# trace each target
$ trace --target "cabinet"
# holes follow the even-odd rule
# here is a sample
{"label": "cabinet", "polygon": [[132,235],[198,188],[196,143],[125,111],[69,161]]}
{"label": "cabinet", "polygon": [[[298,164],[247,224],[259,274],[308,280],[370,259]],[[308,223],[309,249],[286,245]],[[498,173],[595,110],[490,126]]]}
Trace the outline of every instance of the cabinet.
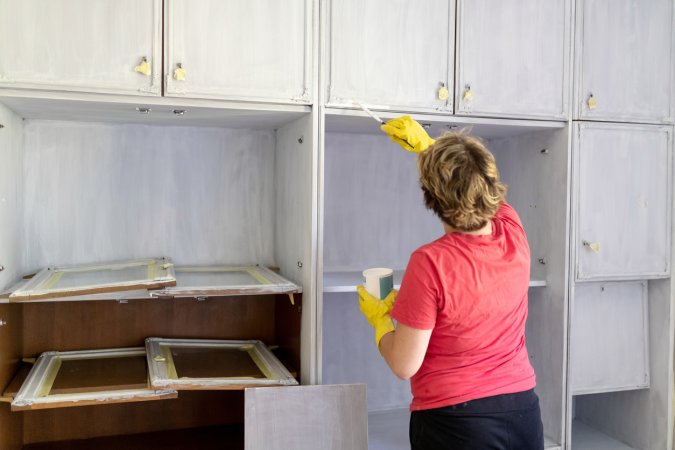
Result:
{"label": "cabinet", "polygon": [[646,2],[631,0],[578,0],[576,10],[576,47],[575,117],[579,119],[631,122],[673,122],[675,103],[675,26],[675,7],[672,0],[657,0]]}
{"label": "cabinet", "polygon": [[455,112],[462,115],[536,117],[563,119],[567,117],[568,105],[567,97],[570,37],[571,5],[570,0],[539,1],[535,0],[483,1],[458,0],[457,59],[455,93]]}
{"label": "cabinet", "polygon": [[619,278],[647,278],[668,276],[670,272],[671,212],[671,200],[672,128],[667,126],[628,125],[579,123],[575,125],[575,138],[577,178],[575,194],[578,209],[575,244],[577,250],[576,275],[577,280]]}
{"label": "cabinet", "polygon": [[[82,0],[57,0],[47,2],[35,0],[20,1],[2,0],[0,6],[0,87],[8,87],[99,92],[138,95],[161,95],[161,26],[162,0],[105,0],[93,2]],[[150,66],[148,73],[144,74],[134,70],[145,58]]]}
{"label": "cabinet", "polygon": [[[224,2],[216,0],[189,1],[185,0],[167,0],[164,31],[165,41],[165,64],[166,95],[205,98],[217,98],[311,103],[312,64],[313,4],[312,0],[293,0],[281,2],[272,2],[264,0],[236,0]],[[184,69],[184,76],[177,75],[176,69]]]}
{"label": "cabinet", "polygon": [[[420,3],[407,0],[376,0],[365,2],[354,0],[328,0],[327,5],[329,13],[326,20],[329,57],[326,67],[327,83],[327,103],[332,106],[353,106],[354,100],[378,109],[441,111],[452,112],[452,88],[453,84],[455,0],[431,0]],[[438,95],[441,87],[446,87],[449,96]]]}

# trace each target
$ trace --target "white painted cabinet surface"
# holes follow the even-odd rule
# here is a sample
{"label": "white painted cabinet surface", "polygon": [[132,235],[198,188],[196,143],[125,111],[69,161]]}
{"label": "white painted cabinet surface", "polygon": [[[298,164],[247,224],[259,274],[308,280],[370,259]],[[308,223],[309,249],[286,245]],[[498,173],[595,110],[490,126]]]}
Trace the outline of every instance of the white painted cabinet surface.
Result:
{"label": "white painted cabinet surface", "polygon": [[566,118],[568,109],[567,100],[570,18],[570,0],[459,0],[457,12],[458,17],[455,107],[457,114],[467,115]]}
{"label": "white painted cabinet surface", "polygon": [[575,186],[576,212],[576,280],[620,278],[644,279],[669,276],[670,270],[671,178],[672,126],[630,125],[580,123],[576,125],[574,140],[575,167],[577,175]]}
{"label": "white painted cabinet surface", "polygon": [[571,331],[571,342],[570,379],[573,395],[643,388],[649,387],[649,348],[647,290],[647,281],[621,282],[576,284]]}
{"label": "white painted cabinet surface", "polygon": [[[411,0],[330,0],[329,5],[328,44],[330,53],[328,65],[328,104],[335,106],[350,106],[354,100],[381,109],[444,111],[452,112],[452,96],[454,53],[455,0],[427,0],[423,2]],[[442,95],[441,88],[448,89],[448,97]]]}
{"label": "white painted cabinet surface", "polygon": [[[32,0],[0,0],[0,87],[8,87],[129,94],[150,94],[159,95],[161,90],[161,24],[162,0],[52,0],[48,1]],[[149,66],[145,74],[134,69],[142,64],[144,58]]]}
{"label": "white painted cabinet surface", "polygon": [[672,122],[674,117],[675,73],[675,9],[673,0],[579,0],[577,4],[576,31],[576,117],[580,119],[644,122]]}
{"label": "white painted cabinet surface", "polygon": [[312,0],[287,0],[283,1],[255,0],[191,0],[168,0],[165,4],[165,61],[166,95],[205,98],[216,98],[311,103],[311,87],[310,72],[311,64]]}

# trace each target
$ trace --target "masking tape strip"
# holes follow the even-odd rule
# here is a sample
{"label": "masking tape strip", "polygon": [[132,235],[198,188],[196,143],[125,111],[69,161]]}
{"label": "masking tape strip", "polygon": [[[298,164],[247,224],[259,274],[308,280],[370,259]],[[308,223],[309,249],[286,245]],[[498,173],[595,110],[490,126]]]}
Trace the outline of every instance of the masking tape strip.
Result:
{"label": "masking tape strip", "polygon": [[275,378],[273,374],[269,370],[260,357],[253,346],[246,349],[249,355],[258,367],[265,376],[266,378],[271,379]]}
{"label": "masking tape strip", "polygon": [[156,277],[156,263],[157,262],[153,261],[148,264],[147,271],[147,278],[150,280],[154,280]]}
{"label": "masking tape strip", "polygon": [[36,393],[36,398],[44,397],[48,396],[52,388],[54,382],[56,378],[61,367],[61,359],[57,357],[53,358],[49,368],[40,387]]}
{"label": "masking tape strip", "polygon": [[175,366],[171,351],[171,347],[168,345],[160,346],[162,355],[165,359],[165,363],[167,368],[167,379],[178,379],[178,377]]}
{"label": "masking tape strip", "polygon": [[246,272],[257,281],[260,283],[264,285],[268,285],[272,284],[269,280],[262,275],[256,268],[250,268],[245,270],[247,271]]}
{"label": "masking tape strip", "polygon": [[52,289],[55,284],[59,282],[62,277],[64,272],[63,272],[58,271],[53,273],[50,277],[39,289],[42,290],[47,290]]}

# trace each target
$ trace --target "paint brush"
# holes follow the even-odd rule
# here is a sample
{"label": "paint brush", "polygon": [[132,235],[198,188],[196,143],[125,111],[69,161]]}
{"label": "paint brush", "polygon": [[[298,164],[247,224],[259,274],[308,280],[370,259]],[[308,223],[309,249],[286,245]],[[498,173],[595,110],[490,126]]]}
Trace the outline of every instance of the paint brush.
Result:
{"label": "paint brush", "polygon": [[354,101],[353,100],[353,104],[361,109],[368,115],[375,120],[381,124],[385,124],[385,121],[378,116],[369,109],[364,105],[358,102]]}

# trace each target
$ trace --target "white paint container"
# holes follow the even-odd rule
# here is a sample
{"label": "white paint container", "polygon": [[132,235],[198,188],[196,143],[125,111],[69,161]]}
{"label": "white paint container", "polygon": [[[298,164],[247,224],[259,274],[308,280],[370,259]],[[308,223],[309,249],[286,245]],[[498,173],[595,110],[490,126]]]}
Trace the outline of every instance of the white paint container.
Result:
{"label": "white paint container", "polygon": [[372,295],[381,300],[385,298],[393,288],[393,270],[386,268],[371,268],[363,271],[364,283],[365,289]]}

